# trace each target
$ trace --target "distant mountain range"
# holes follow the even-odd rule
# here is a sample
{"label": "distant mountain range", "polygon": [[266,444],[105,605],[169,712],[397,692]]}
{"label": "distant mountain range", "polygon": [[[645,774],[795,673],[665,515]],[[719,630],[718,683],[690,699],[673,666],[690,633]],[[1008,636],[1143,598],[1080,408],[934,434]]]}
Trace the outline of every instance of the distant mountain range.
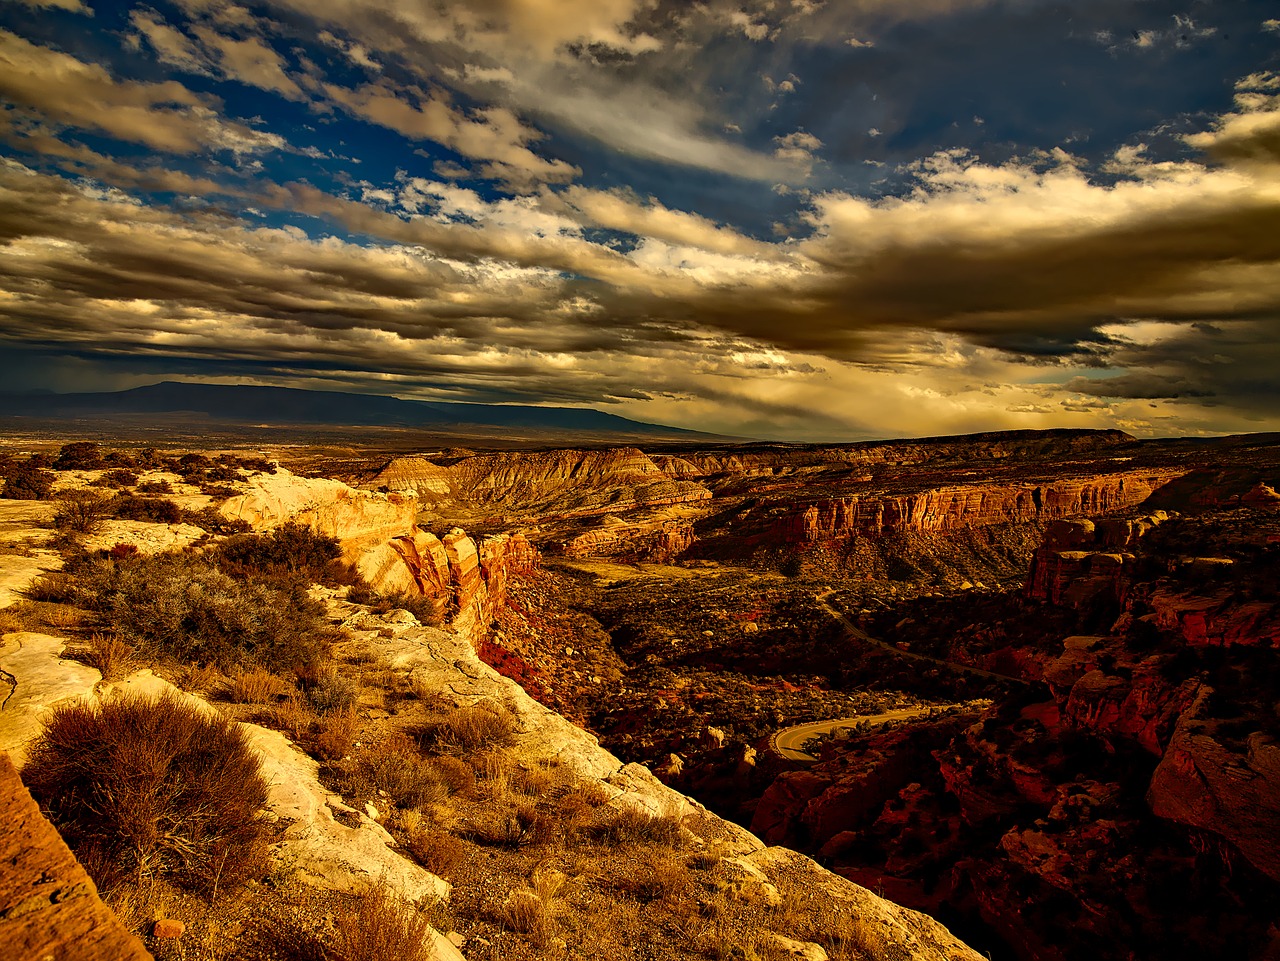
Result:
{"label": "distant mountain range", "polygon": [[194,414],[222,424],[233,423],[258,426],[314,426],[408,428],[451,432],[470,427],[626,436],[687,441],[726,439],[715,435],[637,421],[591,409],[411,401],[385,396],[271,387],[166,382],[117,392],[71,393],[0,393],[0,416],[37,418],[41,420],[94,420],[151,415]]}

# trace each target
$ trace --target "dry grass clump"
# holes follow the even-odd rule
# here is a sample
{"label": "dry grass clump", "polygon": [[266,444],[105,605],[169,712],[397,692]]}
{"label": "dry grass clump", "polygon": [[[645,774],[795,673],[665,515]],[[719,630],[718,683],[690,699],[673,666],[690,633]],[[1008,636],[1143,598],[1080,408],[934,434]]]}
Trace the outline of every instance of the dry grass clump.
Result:
{"label": "dry grass clump", "polygon": [[400,812],[395,823],[404,845],[418,863],[436,875],[449,879],[458,865],[466,858],[466,846],[457,838],[426,817],[421,810],[415,808]]}
{"label": "dry grass clump", "polygon": [[357,701],[360,687],[352,680],[331,669],[317,672],[313,680],[308,680],[305,685],[308,701],[312,708],[322,714],[339,713],[351,710]]}
{"label": "dry grass clump", "polygon": [[113,680],[127,675],[132,667],[134,648],[116,636],[94,633],[87,645],[73,649],[69,654],[72,658],[98,670],[102,674],[103,680]]}
{"label": "dry grass clump", "polygon": [[310,741],[310,746],[314,754],[323,760],[337,760],[343,758],[352,750],[358,731],[358,720],[354,710],[350,708],[321,716],[316,722]]}
{"label": "dry grass clump", "polygon": [[443,753],[472,755],[491,747],[501,746],[511,743],[514,739],[517,727],[515,718],[507,708],[495,703],[481,703],[454,709],[423,731],[423,744]]}
{"label": "dry grass clump", "polygon": [[412,905],[401,900],[381,886],[371,889],[349,908],[336,916],[335,923],[341,957],[346,961],[430,961],[434,957],[432,928],[429,916]]}
{"label": "dry grass clump", "polygon": [[370,746],[351,759],[339,762],[333,767],[342,790],[357,796],[371,796],[384,792],[401,808],[420,808],[445,801],[452,795],[472,789],[475,777],[465,774],[454,760],[422,756],[411,738],[401,734],[393,734]]}
{"label": "dry grass clump", "polygon": [[682,843],[682,831],[679,819],[670,814],[656,814],[630,804],[624,805],[611,805],[597,812],[596,817],[584,827],[582,833],[589,838],[599,843],[612,846],[632,844],[650,844],[676,847]]}
{"label": "dry grass clump", "polygon": [[237,882],[259,873],[266,864],[265,825],[255,817],[266,801],[267,791],[258,760],[242,733],[226,719],[209,715],[171,695],[158,700],[135,697],[118,698],[101,705],[79,702],[55,707],[44,731],[34,745],[22,778],[55,825],[86,866],[94,866],[99,883],[130,874],[167,876],[187,886],[206,889]]}
{"label": "dry grass clump", "polygon": [[528,884],[511,891],[501,905],[493,912],[494,920],[509,930],[522,934],[532,944],[538,947],[545,947],[555,934],[557,928],[556,917],[560,909],[558,899],[568,880],[565,874],[544,861],[536,866]]}
{"label": "dry grass clump", "polygon": [[277,702],[292,689],[292,685],[272,672],[259,668],[254,668],[247,671],[236,671],[228,682],[226,693],[229,700],[237,704],[269,704]]}

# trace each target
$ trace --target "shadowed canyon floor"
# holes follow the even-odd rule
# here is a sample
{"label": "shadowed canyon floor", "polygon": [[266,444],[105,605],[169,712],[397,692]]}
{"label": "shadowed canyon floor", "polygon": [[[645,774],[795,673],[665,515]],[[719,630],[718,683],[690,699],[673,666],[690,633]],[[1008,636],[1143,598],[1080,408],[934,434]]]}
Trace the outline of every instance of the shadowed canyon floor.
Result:
{"label": "shadowed canyon floor", "polygon": [[[1058,431],[822,447],[763,445],[490,452],[457,448],[390,457],[356,447],[254,450],[289,470],[230,466],[234,457],[173,458],[108,491],[110,464],[54,470],[55,492],[95,485],[121,511],[140,510],[122,496],[169,498],[184,512],[162,523],[103,518],[87,536],[47,530],[64,501],[4,501],[10,590],[69,557],[64,590],[20,597],[6,616],[97,651],[114,628],[74,593],[88,554],[127,568],[125,543],[148,553],[188,543],[230,565],[208,510],[284,539],[295,523],[338,540],[348,582],[311,589],[326,607],[339,671],[356,685],[338,723],[304,673],[282,671],[258,705],[214,692],[221,712],[280,731],[319,760],[317,774],[359,824],[362,811],[428,868],[450,858],[452,927],[466,958],[556,957],[603,923],[638,957],[891,957],[895,943],[861,933],[818,944],[814,919],[782,918],[767,893],[711,908],[719,892],[747,885],[723,859],[756,858],[745,831],[817,859],[837,874],[936,917],[989,957],[1059,961],[1210,956],[1265,959],[1280,951],[1273,906],[1280,901],[1280,682],[1277,580],[1280,564],[1280,446],[1265,436],[1198,442],[1138,442],[1120,433]],[[579,778],[613,779],[631,777],[615,797],[694,798],[717,815],[734,853],[697,827],[696,806],[679,817],[698,840],[586,855],[564,836],[548,847],[539,818],[598,818]],[[393,745],[397,764],[454,770],[426,731],[450,711],[484,702],[515,712],[518,741],[463,759],[471,785],[444,802],[400,797],[372,772],[367,745]],[[495,886],[547,907],[545,928],[516,919],[520,905],[492,902]],[[246,686],[244,669],[208,669],[207,692]],[[933,932],[910,950],[968,957]],[[150,666],[191,691],[193,670],[170,663]],[[758,861],[764,883],[784,891],[796,879]],[[583,728],[617,757],[604,765]],[[885,923],[924,933],[909,913]],[[48,443],[48,467],[56,469],[62,440]],[[634,886],[656,872],[665,889]],[[658,927],[636,927],[644,905]]]}

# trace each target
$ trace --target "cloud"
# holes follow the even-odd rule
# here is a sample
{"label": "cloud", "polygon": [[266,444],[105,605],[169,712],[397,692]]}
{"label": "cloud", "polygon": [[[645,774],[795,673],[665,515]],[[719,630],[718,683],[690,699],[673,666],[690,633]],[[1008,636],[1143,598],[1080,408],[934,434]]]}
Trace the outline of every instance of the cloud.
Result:
{"label": "cloud", "polygon": [[286,146],[283,138],[219,117],[216,99],[196,94],[175,81],[148,83],[116,80],[102,67],[32,43],[8,31],[0,30],[0,94],[23,110],[33,112],[55,122],[101,133],[119,140],[138,143],[167,153],[190,154],[208,150],[228,150],[238,155],[257,153]]}
{"label": "cloud", "polygon": [[93,10],[82,0],[17,0],[15,1],[34,9],[59,9],[88,16],[93,16]]}
{"label": "cloud", "polygon": [[416,140],[431,140],[474,160],[486,161],[480,172],[481,176],[499,180],[520,188],[526,188],[535,183],[556,183],[570,181],[581,171],[562,160],[547,160],[534,153],[527,144],[542,137],[537,131],[521,122],[511,111],[497,107],[480,109],[468,117],[440,98],[419,90],[403,90],[383,81],[349,89],[326,83],[323,88],[329,98],[355,115]]}

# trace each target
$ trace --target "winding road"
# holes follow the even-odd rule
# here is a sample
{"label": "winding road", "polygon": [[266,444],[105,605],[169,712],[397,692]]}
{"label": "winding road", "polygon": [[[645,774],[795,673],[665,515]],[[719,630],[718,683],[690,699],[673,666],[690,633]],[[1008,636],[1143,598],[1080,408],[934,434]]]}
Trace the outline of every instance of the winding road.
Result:
{"label": "winding road", "polygon": [[891,722],[927,715],[934,711],[965,705],[935,705],[927,707],[900,709],[875,715],[831,719],[792,726],[775,732],[770,739],[770,746],[775,753],[786,760],[805,762],[816,762],[818,757],[804,750],[804,746],[816,737],[860,724],[867,726],[876,726]]}

